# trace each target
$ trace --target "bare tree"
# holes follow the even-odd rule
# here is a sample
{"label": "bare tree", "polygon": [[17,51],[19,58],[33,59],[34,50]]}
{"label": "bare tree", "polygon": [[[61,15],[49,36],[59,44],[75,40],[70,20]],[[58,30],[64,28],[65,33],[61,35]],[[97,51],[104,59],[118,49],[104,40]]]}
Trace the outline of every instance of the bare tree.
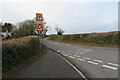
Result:
{"label": "bare tree", "polygon": [[44,28],[43,35],[46,35],[47,31],[51,29],[50,28],[49,26],[45,26]]}
{"label": "bare tree", "polygon": [[57,35],[61,35],[65,32],[60,28],[58,27],[60,26],[56,26],[55,29],[57,31]]}

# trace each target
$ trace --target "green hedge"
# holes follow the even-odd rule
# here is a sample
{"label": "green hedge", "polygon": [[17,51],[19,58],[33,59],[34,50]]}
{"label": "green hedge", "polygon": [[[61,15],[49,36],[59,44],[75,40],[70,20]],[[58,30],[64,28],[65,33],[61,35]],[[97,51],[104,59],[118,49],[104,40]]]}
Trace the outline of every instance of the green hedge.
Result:
{"label": "green hedge", "polygon": [[79,34],[65,35],[60,36],[56,35],[54,35],[50,36],[50,40],[58,41],[63,42],[76,43],[80,44],[78,43],[86,44],[86,42],[89,46],[89,44],[92,45],[90,44],[94,45],[103,46],[114,47],[118,47],[118,40],[119,42],[118,38],[119,34],[120,31],[116,31],[112,32],[100,33],[91,33]]}
{"label": "green hedge", "polygon": [[39,47],[41,46],[39,46],[38,37],[32,36],[28,36],[30,37],[25,37],[16,39],[8,40],[9,41],[4,41],[2,44],[2,71],[3,73],[7,71],[13,69],[11,68],[17,67],[15,66],[27,59],[35,54],[39,53],[40,49]]}

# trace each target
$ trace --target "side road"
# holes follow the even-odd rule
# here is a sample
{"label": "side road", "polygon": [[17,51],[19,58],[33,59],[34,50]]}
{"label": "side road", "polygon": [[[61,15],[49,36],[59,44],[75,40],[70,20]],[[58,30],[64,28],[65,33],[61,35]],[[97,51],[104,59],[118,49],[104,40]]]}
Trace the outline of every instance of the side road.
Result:
{"label": "side road", "polygon": [[60,57],[54,52],[50,50],[47,51],[49,52],[44,55],[38,60],[30,65],[19,71],[15,73],[15,75],[11,78],[82,78],[67,62]]}

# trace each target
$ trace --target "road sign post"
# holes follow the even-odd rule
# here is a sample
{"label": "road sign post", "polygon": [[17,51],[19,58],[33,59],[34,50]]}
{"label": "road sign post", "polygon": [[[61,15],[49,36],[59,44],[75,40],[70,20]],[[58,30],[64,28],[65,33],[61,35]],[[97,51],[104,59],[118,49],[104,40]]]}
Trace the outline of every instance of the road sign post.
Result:
{"label": "road sign post", "polygon": [[43,21],[43,17],[41,13],[36,13],[36,31],[38,31],[38,36],[39,40],[40,48],[42,48],[43,42],[43,37],[42,33],[44,28],[43,27],[44,22]]}

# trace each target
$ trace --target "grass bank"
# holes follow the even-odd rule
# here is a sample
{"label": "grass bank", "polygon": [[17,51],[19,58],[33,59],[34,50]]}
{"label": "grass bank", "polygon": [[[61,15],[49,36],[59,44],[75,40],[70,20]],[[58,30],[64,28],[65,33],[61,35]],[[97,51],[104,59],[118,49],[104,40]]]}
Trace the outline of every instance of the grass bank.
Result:
{"label": "grass bank", "polygon": [[73,44],[88,45],[93,46],[97,46],[112,47],[118,47],[118,45],[119,39],[118,41],[119,32],[118,31],[114,31],[114,32],[98,33],[91,33],[79,34],[65,35],[52,35],[48,38],[51,40],[61,42]]}
{"label": "grass bank", "polygon": [[43,54],[43,50],[40,50],[40,46],[38,41],[38,37],[34,36],[27,36],[29,37],[24,37],[10,40],[4,41],[2,44],[2,70],[3,74],[5,74],[15,68],[20,64],[26,62],[28,60],[36,59],[37,57],[34,55],[41,56]]}

